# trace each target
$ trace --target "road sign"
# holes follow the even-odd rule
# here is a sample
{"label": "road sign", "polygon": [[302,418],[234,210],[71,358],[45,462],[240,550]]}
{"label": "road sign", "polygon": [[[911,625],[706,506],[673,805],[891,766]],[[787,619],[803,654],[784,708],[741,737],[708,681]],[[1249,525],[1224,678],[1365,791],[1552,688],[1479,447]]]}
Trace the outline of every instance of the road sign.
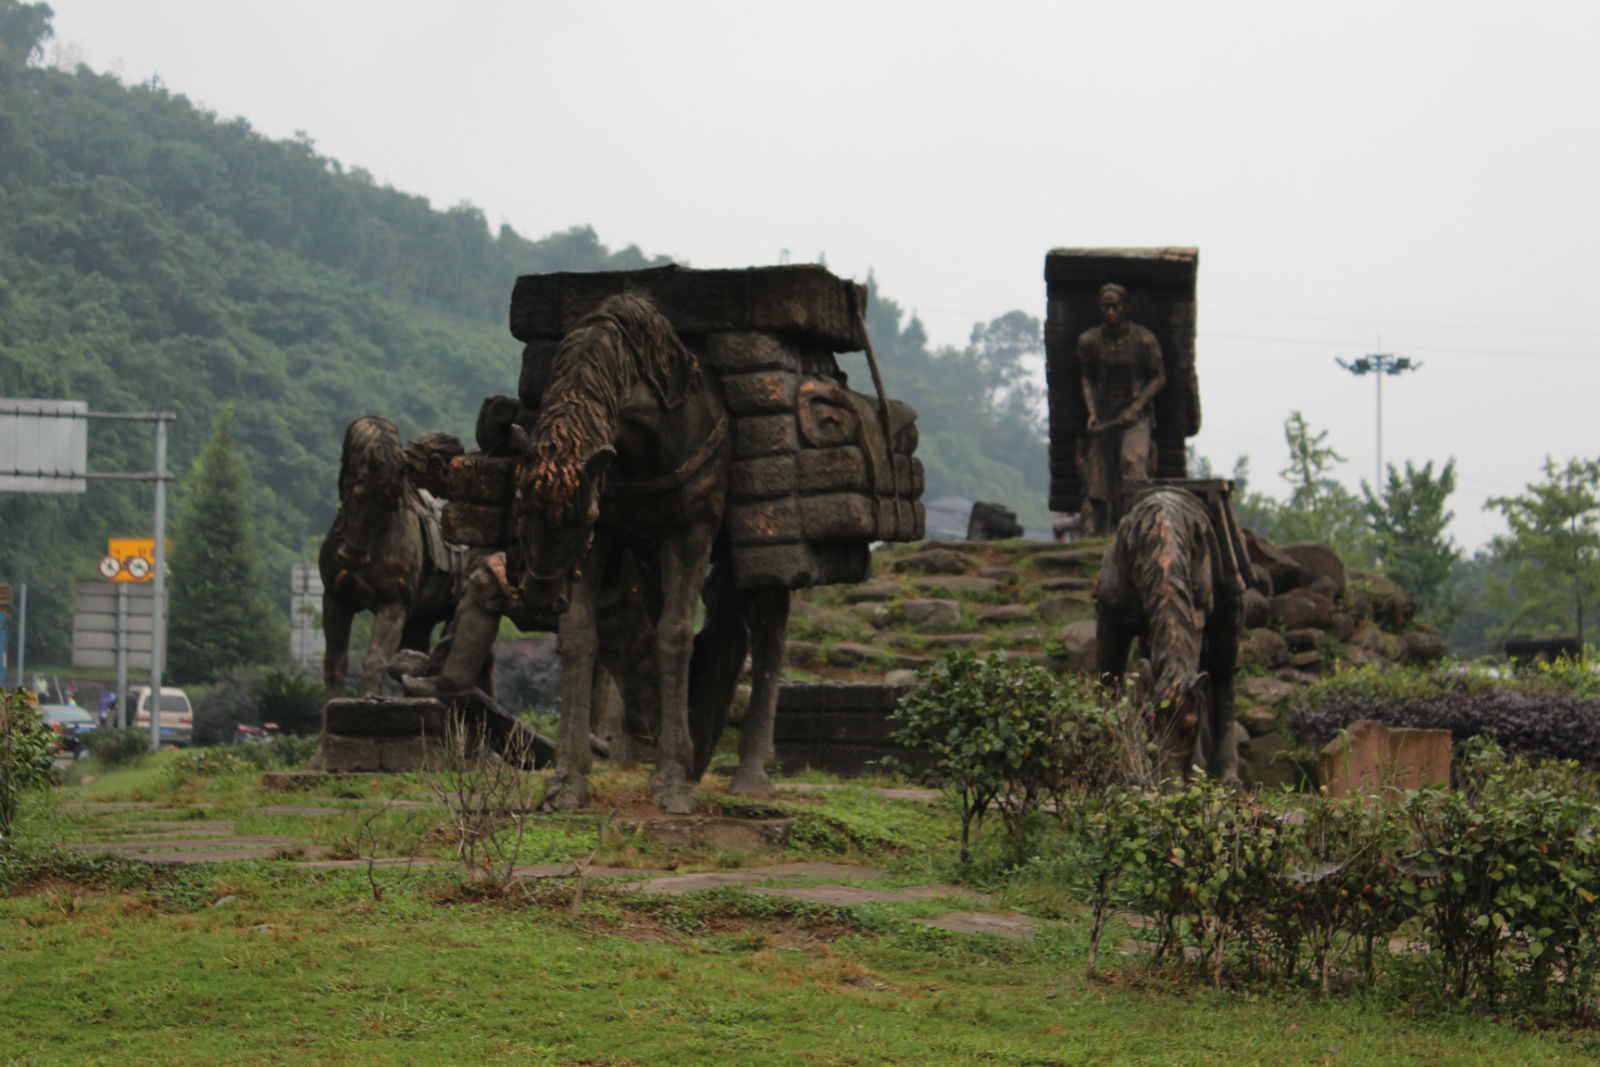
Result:
{"label": "road sign", "polygon": [[0,491],[57,492],[82,493],[86,491],[88,406],[85,401],[26,399],[7,399],[0,414]]}
{"label": "road sign", "polygon": [[72,662],[74,668],[116,668],[119,643],[126,656],[126,669],[147,670],[151,667],[154,589],[150,584],[119,585],[118,583],[80,580],[77,584],[74,604]]}
{"label": "road sign", "polygon": [[[154,538],[109,538],[107,555],[100,562],[99,569],[101,576],[111,581],[132,582],[146,582],[151,580],[153,570]],[[170,552],[170,543],[167,548]]]}
{"label": "road sign", "polygon": [[317,562],[293,562],[291,572],[291,663],[306,667],[322,658],[325,642],[322,626],[322,608],[323,586]]}

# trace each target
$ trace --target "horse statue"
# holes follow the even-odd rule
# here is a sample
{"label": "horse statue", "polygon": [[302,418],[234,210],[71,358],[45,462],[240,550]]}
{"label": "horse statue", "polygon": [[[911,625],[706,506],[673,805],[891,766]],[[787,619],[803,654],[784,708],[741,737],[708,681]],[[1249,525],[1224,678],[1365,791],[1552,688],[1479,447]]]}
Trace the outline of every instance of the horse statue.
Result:
{"label": "horse statue", "polygon": [[523,458],[513,507],[525,565],[518,592],[527,609],[560,615],[558,638],[562,661],[562,719],[547,803],[561,809],[587,804],[590,758],[586,730],[597,650],[598,598],[610,575],[631,552],[659,595],[653,654],[659,706],[658,756],[652,796],[664,812],[686,814],[697,810],[692,785],[697,762],[689,714],[689,686],[695,615],[723,518],[731,453],[729,418],[718,390],[664,318],[645,297],[627,293],[608,298],[570,330],[557,348],[532,435],[516,432]]}
{"label": "horse statue", "polygon": [[467,550],[448,544],[441,535],[439,501],[411,484],[407,477],[399,435],[393,424],[381,417],[367,414],[350,422],[344,435],[339,480],[340,508],[319,553],[319,568],[324,585],[323,609],[325,638],[324,681],[328,700],[343,695],[351,622],[357,611],[370,610],[374,618],[370,645],[361,665],[361,696],[378,695],[385,667],[400,648],[425,651],[434,626],[452,619],[469,563]]}
{"label": "horse statue", "polygon": [[1157,771],[1162,782],[1188,778],[1195,768],[1238,786],[1237,750],[1230,738],[1234,715],[1234,678],[1245,591],[1229,529],[1218,530],[1202,498],[1182,488],[1155,488],[1137,500],[1118,526],[1113,543],[1105,554],[1096,585],[1098,670],[1101,677],[1120,685],[1134,637],[1150,660],[1155,708],[1154,731],[1158,746]]}

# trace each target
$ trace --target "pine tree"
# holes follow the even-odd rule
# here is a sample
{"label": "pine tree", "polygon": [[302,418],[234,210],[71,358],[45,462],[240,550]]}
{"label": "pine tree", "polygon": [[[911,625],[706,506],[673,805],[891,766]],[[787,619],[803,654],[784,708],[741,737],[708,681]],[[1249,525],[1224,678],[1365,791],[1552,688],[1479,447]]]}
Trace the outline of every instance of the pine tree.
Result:
{"label": "pine tree", "polygon": [[250,482],[248,471],[233,442],[233,408],[225,407],[213,422],[213,435],[186,478],[174,530],[171,567],[172,587],[169,614],[169,660],[174,679],[186,683],[212,681],[234,667],[274,661],[282,656],[281,629],[264,595],[260,560],[254,540],[249,504]]}
{"label": "pine tree", "polygon": [[1387,466],[1387,483],[1379,497],[1370,486],[1363,482],[1363,506],[1372,525],[1384,574],[1409,591],[1425,614],[1434,615],[1434,609],[1445,609],[1434,620],[1448,629],[1458,608],[1439,602],[1438,597],[1462,553],[1445,531],[1455,514],[1444,506],[1456,487],[1454,458],[1450,459],[1435,478],[1431,460],[1418,470],[1408,459],[1403,477],[1393,464]]}

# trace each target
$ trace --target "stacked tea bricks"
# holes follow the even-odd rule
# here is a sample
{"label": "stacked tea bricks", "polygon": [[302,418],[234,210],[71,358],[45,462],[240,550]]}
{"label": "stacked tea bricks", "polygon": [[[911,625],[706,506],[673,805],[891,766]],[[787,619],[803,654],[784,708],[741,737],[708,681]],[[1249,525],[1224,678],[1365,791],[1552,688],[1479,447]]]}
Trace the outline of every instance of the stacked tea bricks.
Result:
{"label": "stacked tea bricks", "polygon": [[[691,270],[673,266],[639,271],[529,275],[518,278],[511,301],[510,332],[525,344],[519,391],[521,410],[480,417],[479,438],[485,453],[499,452],[483,439],[510,418],[530,429],[556,349],[565,333],[609,296],[630,290],[649,296],[720,385],[728,409],[733,453],[724,530],[739,584],[743,588],[798,588],[864,579],[870,572],[870,543],[921,539],[924,531],[923,470],[913,454],[917,445],[916,412],[904,403],[850,390],[834,355],[865,350],[865,288],[810,265],[726,270]],[[447,536],[498,536],[509,542],[510,476],[492,460],[469,455],[450,460]],[[465,473],[472,464],[483,464],[481,472]]]}

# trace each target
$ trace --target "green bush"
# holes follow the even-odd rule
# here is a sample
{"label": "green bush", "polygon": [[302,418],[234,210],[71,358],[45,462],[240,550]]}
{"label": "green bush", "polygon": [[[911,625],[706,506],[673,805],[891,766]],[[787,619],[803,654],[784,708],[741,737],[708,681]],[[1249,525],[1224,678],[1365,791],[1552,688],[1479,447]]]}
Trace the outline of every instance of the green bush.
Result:
{"label": "green bush", "polygon": [[94,758],[108,768],[133,764],[142,760],[150,751],[151,742],[148,728],[130,727],[103,727],[95,729],[85,736],[82,743]]}
{"label": "green bush", "polygon": [[233,746],[228,752],[238,759],[246,761],[258,770],[297,769],[303,766],[317,748],[317,736],[278,736],[265,743],[255,743]]}
{"label": "green bush", "polygon": [[262,723],[275,723],[284,735],[316,734],[320,732],[325,694],[323,684],[300,670],[291,672],[272,670],[263,674],[258,692],[258,710]]}
{"label": "green bush", "polygon": [[231,748],[189,748],[178,753],[163,767],[163,773],[172,785],[177,785],[194,778],[211,778],[237,774],[255,773],[258,769],[254,761],[237,755],[238,749]]}
{"label": "green bush", "polygon": [[0,845],[9,845],[21,796],[25,790],[55,784],[53,761],[57,743],[56,733],[42,717],[34,694],[24,689],[0,690]]}
{"label": "green bush", "polygon": [[997,653],[982,661],[965,651],[951,653],[919,674],[920,685],[900,701],[892,717],[894,743],[923,752],[931,759],[925,766],[903,768],[908,775],[950,791],[959,798],[962,814],[961,860],[969,859],[970,831],[991,805],[998,809],[1010,834],[1014,861],[1026,860],[1029,823],[1045,801],[1054,801],[1059,813],[1066,793],[1075,787],[1101,788],[1111,777],[1116,743],[1111,716],[1101,702],[1098,689],[1077,676],[1061,679],[1033,662],[1010,663]]}

